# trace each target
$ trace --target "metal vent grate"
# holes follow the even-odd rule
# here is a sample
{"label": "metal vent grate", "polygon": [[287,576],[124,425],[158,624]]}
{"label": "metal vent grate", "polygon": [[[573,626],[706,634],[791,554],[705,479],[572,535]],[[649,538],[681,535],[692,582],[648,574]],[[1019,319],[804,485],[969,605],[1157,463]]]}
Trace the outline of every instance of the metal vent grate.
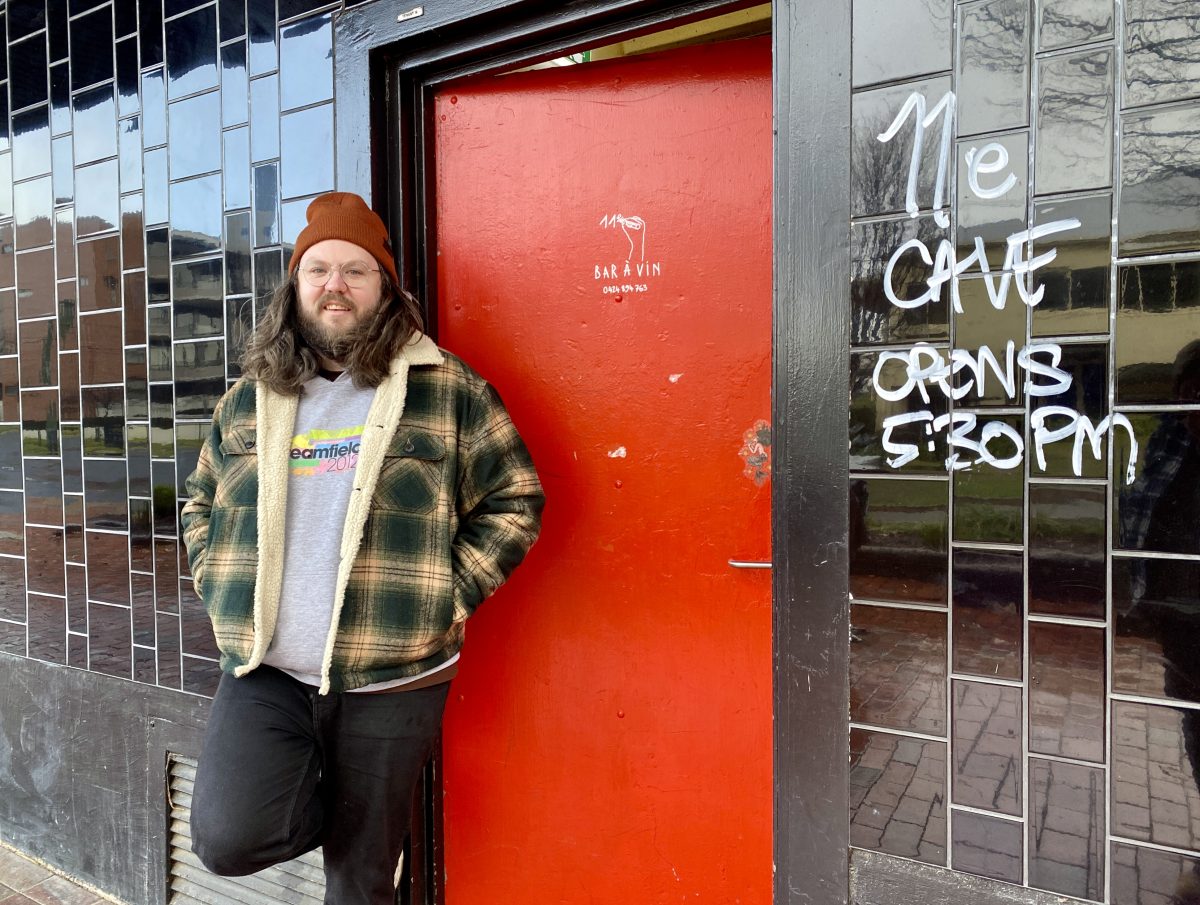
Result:
{"label": "metal vent grate", "polygon": [[171,754],[168,765],[168,802],[170,817],[169,905],[257,905],[261,903],[284,903],[288,905],[322,905],[324,898],[324,881],[320,849],[294,860],[245,877],[219,877],[206,870],[191,850],[190,817],[196,765],[195,760]]}

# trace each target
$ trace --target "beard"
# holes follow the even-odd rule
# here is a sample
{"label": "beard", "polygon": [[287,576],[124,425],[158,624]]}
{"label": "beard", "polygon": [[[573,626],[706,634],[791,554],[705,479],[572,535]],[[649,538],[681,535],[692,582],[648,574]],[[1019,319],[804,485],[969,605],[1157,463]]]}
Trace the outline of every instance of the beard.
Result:
{"label": "beard", "polygon": [[371,335],[375,319],[374,315],[364,321],[358,320],[353,324],[340,328],[333,328],[320,320],[320,308],[328,301],[335,301],[349,306],[357,311],[352,302],[337,293],[323,294],[318,300],[316,313],[303,309],[297,309],[298,332],[307,345],[322,356],[338,363],[343,363],[359,343]]}

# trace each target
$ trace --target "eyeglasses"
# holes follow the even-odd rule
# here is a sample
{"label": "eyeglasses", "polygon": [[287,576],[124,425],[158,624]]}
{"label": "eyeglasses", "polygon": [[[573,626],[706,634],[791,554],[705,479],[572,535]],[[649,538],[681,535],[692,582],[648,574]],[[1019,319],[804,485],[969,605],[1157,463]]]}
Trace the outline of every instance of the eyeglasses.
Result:
{"label": "eyeglasses", "polygon": [[299,268],[301,274],[309,285],[316,287],[321,287],[327,284],[335,271],[339,273],[346,285],[352,288],[358,288],[366,285],[371,278],[371,274],[380,272],[375,268],[371,268],[363,262],[353,262],[338,266],[332,265],[317,261],[304,265]]}

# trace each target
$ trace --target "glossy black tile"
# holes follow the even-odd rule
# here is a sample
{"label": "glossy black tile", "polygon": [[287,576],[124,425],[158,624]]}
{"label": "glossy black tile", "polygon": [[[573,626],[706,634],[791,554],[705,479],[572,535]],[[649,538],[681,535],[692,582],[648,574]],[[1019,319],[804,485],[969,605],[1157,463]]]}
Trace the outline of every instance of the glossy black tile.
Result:
{"label": "glossy black tile", "polygon": [[147,312],[149,379],[153,381],[172,380],[171,362],[171,306],[148,306]]}
{"label": "glossy black tile", "polygon": [[[974,251],[976,237],[983,239],[988,263],[994,271],[1005,267],[1008,237],[1027,228],[1028,180],[1028,151],[1029,133],[1023,131],[1001,136],[982,136],[956,144],[959,163],[957,187],[958,220],[957,241],[959,259],[963,260]],[[1014,305],[1019,301],[1015,289],[1009,292],[1008,305]],[[1002,168],[993,174],[991,167]],[[968,163],[968,154],[974,166]]]}
{"label": "glossy black tile", "polygon": [[152,304],[170,301],[170,270],[169,237],[167,228],[146,230],[146,269],[148,302]]}
{"label": "glossy black tile", "polygon": [[1121,267],[1118,271],[1118,306],[1115,331],[1116,353],[1116,399],[1117,405],[1200,402],[1200,345],[1193,341],[1200,335],[1200,262],[1191,261]]}
{"label": "glossy black tile", "polygon": [[[923,95],[926,110],[933,110],[951,89],[949,77],[939,77],[856,93],[852,102],[851,200],[853,216],[868,216],[905,211],[909,166],[915,143],[914,113],[910,110],[894,136],[885,143],[877,138],[889,130],[914,92]],[[938,168],[938,150],[942,119],[928,128],[922,144],[917,183],[914,187],[913,200],[921,209],[928,210],[934,202]],[[943,181],[942,208],[949,207],[948,184]]]}
{"label": "glossy black tile", "polygon": [[126,464],[124,459],[84,459],[84,476],[86,529],[123,531],[128,529]]}
{"label": "glossy black tile", "polygon": [[256,306],[256,313],[261,314],[269,298],[284,278],[284,259],[282,250],[267,250],[254,252],[254,270]]}
{"label": "glossy black tile", "polygon": [[[954,473],[953,531],[955,541],[1020,544],[1023,540],[1024,489],[1022,472],[1019,467],[1002,469],[987,462]],[[989,448],[999,457],[1016,458],[1016,452],[1010,441],[1002,438],[989,443]],[[1003,416],[987,420],[1006,424],[1020,437],[1024,432],[1024,418],[1020,416]]]}
{"label": "glossy black tile", "polygon": [[246,32],[246,0],[219,0],[219,33],[221,42],[244,36]]}
{"label": "glossy black tile", "polygon": [[1200,849],[1200,823],[1192,818],[1192,809],[1200,795],[1200,710],[1117,701],[1112,704],[1113,722],[1110,815],[1110,834],[1128,839],[1193,850]]}
{"label": "glossy black tile", "polygon": [[171,177],[176,180],[221,169],[220,112],[220,92],[209,92],[169,104],[169,151]]}
{"label": "glossy black tile", "polygon": [[[63,470],[63,489],[65,494],[83,493],[82,429],[78,423],[61,426],[61,450]],[[71,497],[65,497],[64,506],[70,503]],[[82,515],[77,523],[82,525]],[[77,501],[82,507],[82,498]],[[69,518],[67,524],[71,524]]]}
{"label": "glossy black tile", "polygon": [[[66,567],[67,581],[67,622],[69,631],[86,633],[87,627],[87,608],[86,567],[81,564],[73,564],[69,562]],[[84,545],[81,538],[80,546]]]}
{"label": "glossy black tile", "polygon": [[854,224],[851,229],[851,342],[858,345],[947,340],[949,336],[948,307],[949,289],[945,287],[937,300],[912,308],[903,308],[893,303],[888,294],[905,301],[920,298],[927,292],[931,268],[925,264],[918,251],[911,250],[897,257],[888,276],[888,268],[897,249],[913,239],[919,239],[929,250],[935,250],[947,232],[935,224],[932,215],[916,219],[909,218]]}
{"label": "glossy black tile", "polygon": [[176,508],[174,463],[170,461],[160,461],[156,460],[152,462],[153,496],[153,505],[156,535],[174,535],[176,531]]}
{"label": "glossy black tile", "polygon": [[154,150],[145,152],[143,178],[144,190],[145,220],[147,225],[166,223],[168,219],[169,206],[168,167],[167,148],[159,148]]}
{"label": "glossy black tile", "polygon": [[306,212],[311,201],[308,197],[294,200],[282,202],[281,209],[282,239],[285,252],[289,257],[294,249],[296,239],[306,224]]}
{"label": "glossy black tile", "polygon": [[68,493],[64,495],[65,533],[67,556],[68,563],[84,563],[86,558],[84,533],[85,513],[84,499],[81,494]]}
{"label": "glossy black tile", "polygon": [[87,387],[81,389],[84,456],[124,457],[124,418],[123,387],[119,386]]}
{"label": "glossy black tile", "polygon": [[[142,157],[140,128],[138,119],[134,117],[129,119],[121,120],[119,127],[119,150],[120,184],[122,192],[140,191],[142,187]],[[139,212],[141,200],[139,196]],[[122,207],[126,203],[123,198]]]}
{"label": "glossy black tile", "polygon": [[1056,2],[1039,4],[1039,33],[1038,46],[1042,51],[1086,43],[1107,37],[1112,34],[1114,19],[1114,5],[1112,0],[1056,0]]}
{"label": "glossy black tile", "polygon": [[139,37],[141,53],[141,64],[143,69],[163,62],[163,46],[162,9],[161,0],[138,0],[139,16]]}
{"label": "glossy black tile", "polygon": [[254,326],[253,322],[254,302],[250,296],[227,298],[226,305],[225,331],[227,355],[227,378],[232,380],[242,376],[240,361],[247,347]]}
{"label": "glossy black tile", "polygon": [[952,684],[953,698],[951,748],[953,758],[952,799],[954,803],[1017,816],[1022,812],[1022,788],[1021,750],[1022,746],[1021,688],[956,680]]}
{"label": "glossy black tile", "polygon": [[124,360],[122,315],[119,310],[82,316],[80,324],[80,376],[83,385],[108,384],[120,383],[124,380],[123,371]]}
{"label": "glossy black tile", "polygon": [[1104,486],[1065,484],[1037,484],[1029,486],[1029,607],[1031,613],[1101,619],[1105,619],[1105,593],[1106,587],[1105,554],[1107,494]]}
{"label": "glossy black tile", "polygon": [[[279,66],[281,109],[288,110],[333,99],[333,40],[331,14],[326,12],[280,29]],[[944,18],[948,27],[948,10]],[[949,44],[947,39],[946,46],[948,52]]]}
{"label": "glossy black tile", "polygon": [[1037,124],[1035,148],[1035,192],[1041,194],[1105,187],[1112,185],[1112,138],[1114,107],[1112,87],[1114,52],[1110,47],[1043,60],[1039,63]]}
{"label": "glossy black tile", "polygon": [[250,98],[251,160],[256,163],[279,157],[279,109],[278,76],[272,75],[252,80],[250,84]]}
{"label": "glossy black tile", "polygon": [[61,528],[48,528],[27,526],[26,535],[27,591],[65,595],[65,565],[63,532]]}
{"label": "glossy black tile", "polygon": [[[973,364],[963,367],[955,377],[954,383],[959,396],[956,404],[961,408],[980,408],[1023,405],[1025,397],[1025,372],[1016,362],[1016,351],[1025,347],[1026,329],[1026,306],[1016,299],[1011,299],[999,310],[991,300],[992,284],[988,279],[961,279],[957,289],[962,311],[952,314],[956,348],[966,350]],[[1010,468],[1018,466],[1012,461],[1014,440],[1007,430],[1004,437],[998,440],[995,455],[998,461],[1007,461]]]}
{"label": "glossy black tile", "polygon": [[956,811],[953,816],[953,832],[951,866],[955,870],[1016,884],[1022,883],[1022,864],[1023,830],[1021,822],[996,818],[970,812]]}
{"label": "glossy black tile", "polygon": [[159,612],[156,617],[157,623],[157,649],[158,681],[160,686],[177,689],[181,688],[182,679],[181,672],[180,637],[179,618],[175,615]]}
{"label": "glossy black tile", "polygon": [[1113,690],[1120,692],[1200,703],[1200,583],[1200,563],[1188,559],[1113,557],[1112,586],[1114,623],[1113,652]]}
{"label": "glossy black tile", "polygon": [[[0,489],[22,491],[22,470],[16,463],[20,462],[23,449],[23,440],[24,422],[20,425],[0,425]],[[50,444],[42,443],[37,445],[42,452],[33,452],[28,454],[48,454]],[[58,452],[55,444],[54,452]]]}
{"label": "glossy black tile", "polygon": [[69,633],[67,638],[68,658],[68,666],[84,670],[88,669],[88,638],[85,632],[81,634]]}
{"label": "glossy black tile", "polygon": [[78,353],[73,352],[69,354],[65,353],[60,356],[59,376],[60,386],[59,392],[62,418],[66,421],[79,421],[81,414],[81,392],[79,378],[79,372]]}
{"label": "glossy black tile", "polygon": [[1030,689],[1029,694],[1029,749],[1035,752],[1101,763],[1105,761],[1105,690],[1106,678],[1105,633],[1103,628],[1042,623],[1034,623],[1029,626]]}
{"label": "glossy black tile", "polygon": [[1149,112],[1127,113],[1121,117],[1121,191],[1118,224],[1118,249],[1121,256],[1193,250],[1200,245],[1200,222],[1195,215],[1200,203],[1200,149],[1193,139],[1200,130],[1200,103]]}
{"label": "glossy black tile", "polygon": [[129,490],[131,496],[152,497],[151,465],[149,433],[149,424],[128,424],[126,432]]}
{"label": "glossy black tile", "polygon": [[49,121],[53,134],[58,135],[71,131],[70,82],[69,66],[64,63],[50,67],[50,114]]}
{"label": "glossy black tile", "polygon": [[248,294],[253,290],[251,264],[251,229],[249,211],[227,215],[225,219],[225,292],[230,295]]}
{"label": "glossy black tile", "polygon": [[[151,454],[153,459],[172,459],[174,455],[174,392],[173,384],[150,384],[150,422]],[[155,487],[164,483],[157,468],[153,474]],[[170,472],[171,478],[167,483],[174,487],[172,464]],[[170,524],[174,524],[174,514],[172,507]],[[158,514],[156,509],[156,524],[158,519]]]}
{"label": "glossy black tile", "polygon": [[217,660],[185,655],[181,658],[183,670],[182,683],[183,690],[195,694],[211,697],[215,695],[219,682],[221,673]]}
{"label": "glossy black tile", "polygon": [[[0,618],[26,622],[26,592],[25,563],[23,559],[0,557]],[[24,641],[24,630],[21,631],[22,641],[20,655],[25,656]]]}
{"label": "glossy black tile", "polygon": [[946,665],[947,619],[945,613],[856,604],[851,612],[852,638],[850,664],[851,701],[851,721],[882,727],[940,735],[946,734]]}
{"label": "glossy black tile", "polygon": [[23,494],[19,491],[6,491],[0,491],[0,554],[15,556],[23,556],[25,551],[24,546],[24,509]]}
{"label": "glossy black tile", "polygon": [[224,335],[223,319],[222,264],[220,258],[174,265],[174,339],[181,340]]}
{"label": "glossy black tile", "polygon": [[114,38],[111,8],[106,6],[70,21],[72,88],[77,91],[87,86],[114,79]]}
{"label": "glossy black tile", "polygon": [[154,546],[155,571],[159,589],[157,607],[161,612],[179,613],[179,564],[181,554],[186,557],[186,552],[175,539],[156,538]]}
{"label": "glossy black tile", "polygon": [[1129,107],[1182,99],[1200,95],[1200,30],[1194,10],[1171,0],[1129,0],[1123,6],[1125,13],[1124,46],[1124,103]]}
{"label": "glossy black tile", "polygon": [[52,139],[52,183],[54,204],[70,204],[73,200],[74,187],[73,146],[72,137],[68,135]]}
{"label": "glossy black tile", "polygon": [[76,196],[75,200],[76,228],[80,236],[109,231],[117,229],[120,222],[119,179],[119,162],[113,159],[76,169]]}
{"label": "glossy black tile", "polygon": [[316,194],[332,190],[334,186],[333,145],[333,104],[324,104],[283,116],[280,121],[282,194],[285,198]]}
{"label": "glossy black tile", "polygon": [[953,669],[957,672],[992,678],[1020,679],[1022,675],[1023,557],[1020,552],[967,550],[953,550],[952,615],[954,625],[953,646]]}
{"label": "glossy black tile", "polygon": [[850,739],[850,845],[875,850],[939,865],[945,865],[947,843],[945,806],[946,746],[942,743],[853,728]]}
{"label": "glossy black tile", "polygon": [[58,382],[57,353],[57,325],[54,318],[42,320],[24,321],[20,323],[18,332],[20,365],[23,388],[56,386]]}
{"label": "glossy black tile", "polygon": [[[88,668],[92,671],[132,680],[132,668],[131,613],[128,607],[108,605],[91,600],[88,607],[89,612],[88,643],[89,651]],[[91,589],[91,571],[89,567],[89,592]]]}
{"label": "glossy black tile", "polygon": [[[141,569],[152,573],[153,563],[153,549],[150,531],[149,500],[131,501],[131,506],[136,504],[141,510],[144,506],[144,527],[131,534],[131,549],[130,558],[131,568],[135,570],[130,576],[134,639],[135,644],[154,648],[156,632],[154,574],[141,574]],[[150,649],[150,659],[153,660],[154,651]]]}
{"label": "glossy black tile", "polygon": [[47,20],[45,0],[27,0],[27,2],[18,2],[6,5],[7,10],[8,39],[13,42],[18,41],[37,32],[46,27]]}
{"label": "glossy black tile", "polygon": [[15,243],[18,250],[50,245],[53,241],[53,190],[51,176],[46,176],[15,185],[13,193],[16,224]]}
{"label": "glossy black tile", "polygon": [[221,47],[221,83],[222,127],[230,127],[247,123],[249,118],[249,87],[245,41],[241,41]]}
{"label": "glossy black tile", "polygon": [[[224,340],[207,340],[196,342],[176,343],[174,348],[175,380],[175,415],[179,418],[211,418],[216,404],[226,390]],[[184,448],[179,445],[181,438],[177,435],[177,457],[182,461],[185,456]]]}
{"label": "glossy black tile", "polygon": [[255,220],[254,243],[256,247],[277,244],[281,241],[280,223],[279,169],[278,164],[259,164],[254,167],[254,212]]}
{"label": "glossy black tile", "polygon": [[857,478],[852,480],[850,491],[850,587],[855,599],[947,604],[948,482],[908,481]]}
{"label": "glossy black tile", "polygon": [[166,63],[168,86],[168,98],[173,99],[218,86],[216,11],[215,6],[209,6],[167,22],[165,27],[166,41]]}
{"label": "glossy black tile", "polygon": [[79,302],[81,311],[86,312],[121,307],[121,277],[120,238],[114,235],[88,241],[82,241],[77,244],[79,267]]}
{"label": "glossy black tile", "polygon": [[76,164],[83,164],[115,156],[118,152],[117,133],[117,110],[112,85],[106,85],[74,96],[73,102],[75,158]]}
{"label": "glossy black tile", "polygon": [[12,290],[0,290],[0,354],[9,355],[15,355],[17,351],[17,321],[16,292]]}
{"label": "glossy black tile", "polygon": [[143,198],[140,193],[122,195],[121,205],[122,262],[124,269],[129,270],[144,267],[145,262],[144,241],[144,209]]}
{"label": "glossy black tile", "polygon": [[44,102],[48,99],[47,64],[47,47],[44,33],[38,33],[28,38],[8,45],[9,96],[12,109],[17,110]]}
{"label": "glossy black tile", "polygon": [[958,134],[966,135],[1027,126],[1029,122],[1029,85],[1030,73],[1028,29],[1029,25],[1029,4],[1015,0],[987,0],[981,3],[959,6]]}
{"label": "glossy black tile", "polygon": [[1153,903],[1188,903],[1195,900],[1196,890],[1200,882],[1200,857],[1114,842],[1112,847],[1111,905],[1149,905]]}
{"label": "glossy black tile", "polygon": [[249,130],[244,127],[229,130],[223,133],[224,157],[223,177],[224,181],[224,205],[227,210],[249,207],[251,202],[251,187],[249,137]]}
{"label": "glossy black tile", "polygon": [[0,223],[0,287],[15,287],[15,260],[14,227],[12,222]]}
{"label": "glossy black tile", "polygon": [[180,15],[187,12],[208,1],[209,0],[164,0],[164,17],[170,17]]}
{"label": "glossy black tile", "polygon": [[167,103],[163,69],[158,69],[150,72],[143,73],[141,78],[143,147],[150,148],[165,144],[167,140]]}
{"label": "glossy black tile", "polygon": [[145,272],[134,272],[123,275],[123,290],[125,317],[125,343],[129,345],[137,344],[144,346],[147,341],[146,316]]}
{"label": "glossy black tile", "polygon": [[[853,20],[852,61],[853,83],[855,87],[881,82],[893,81],[951,69],[953,0],[856,0]],[[903,54],[894,53],[896,36],[904,33],[907,50]]]}
{"label": "glossy black tile", "polygon": [[2,153],[0,157],[0,216],[7,220],[13,216],[14,209],[13,200],[12,167],[12,160],[11,153]]}
{"label": "glossy black tile", "polygon": [[1110,299],[1111,195],[1105,195],[1034,203],[1034,226],[1074,219],[1079,221],[1079,227],[1034,241],[1032,247],[1033,258],[1055,250],[1056,258],[1038,270],[1032,290],[1044,287],[1042,299],[1033,309],[1031,332],[1034,336],[1104,333],[1108,331]]}
{"label": "glossy black tile", "polygon": [[247,3],[247,29],[249,40],[249,63],[251,76],[261,75],[276,69],[278,64],[276,13],[274,4],[254,3]]}
{"label": "glossy black tile", "polygon": [[920,382],[919,386],[907,376],[915,357],[918,368],[934,367],[949,353],[944,349],[921,347],[912,352],[856,352],[851,354],[850,407],[850,469],[858,471],[896,472],[941,474],[946,472],[946,432],[932,426],[949,411],[950,380]]}
{"label": "glossy black tile", "polygon": [[56,314],[56,299],[54,277],[54,254],[51,248],[17,254],[16,258],[17,302],[17,314],[22,319],[36,317],[50,316]]}
{"label": "glossy black tile", "polygon": [[190,423],[176,423],[176,485],[177,495],[182,499],[189,495],[186,489],[186,480],[195,471],[202,445],[211,431],[208,423],[194,422]]}
{"label": "glossy black tile", "polygon": [[113,2],[114,28],[115,34],[118,39],[135,34],[137,27],[137,4],[133,2]]}
{"label": "glossy black tile", "polygon": [[[1098,343],[1061,344],[1055,368],[1070,379],[1070,385],[1061,393],[1031,397],[1031,405],[1036,411],[1030,422],[1036,431],[1039,427],[1052,432],[1071,425],[1072,420],[1083,416],[1087,421],[1078,420],[1078,424],[1102,425],[1108,409],[1108,347]],[[1099,451],[1086,441],[1086,434],[1078,447],[1069,439],[1041,443],[1035,436],[1032,440],[1031,473],[1038,476],[1103,478],[1107,473],[1107,432],[1100,432]],[[1043,362],[1054,361],[1054,357],[1044,354],[1038,357]],[[1053,385],[1046,383],[1047,390]]]}
{"label": "glossy black tile", "polygon": [[221,242],[222,230],[221,179],[219,172],[210,175],[172,183],[170,189],[170,200],[172,212],[171,255],[174,259],[219,251]]}
{"label": "glossy black tile", "polygon": [[48,110],[45,106],[12,116],[12,178],[17,181],[49,173],[51,168],[51,149]]}
{"label": "glossy black tile", "polygon": [[62,461],[56,458],[51,459],[25,459],[24,466],[26,513],[25,517],[29,523],[45,526],[63,526],[63,498]]}
{"label": "glossy black tile", "polygon": [[116,43],[116,85],[118,104],[118,114],[123,117],[140,113],[138,46],[135,37]]}
{"label": "glossy black tile", "polygon": [[19,422],[20,390],[18,378],[18,359],[14,357],[0,358],[0,422]]}

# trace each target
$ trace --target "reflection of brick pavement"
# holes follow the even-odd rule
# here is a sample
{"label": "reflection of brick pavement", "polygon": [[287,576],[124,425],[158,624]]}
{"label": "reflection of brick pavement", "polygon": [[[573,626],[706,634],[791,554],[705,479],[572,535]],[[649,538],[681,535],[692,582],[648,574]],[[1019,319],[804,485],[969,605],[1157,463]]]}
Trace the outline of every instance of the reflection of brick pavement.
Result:
{"label": "reflection of brick pavement", "polygon": [[944,613],[855,605],[852,610],[854,640],[851,646],[851,719],[863,723],[940,735],[945,733],[946,617]]}
{"label": "reflection of brick pavement", "polygon": [[1200,905],[1200,859],[1177,854],[1115,843],[1113,847],[1111,905]]}
{"label": "reflection of brick pavement", "polygon": [[946,840],[945,793],[945,744],[856,729],[851,732],[850,794],[851,816],[850,841],[852,845],[941,865],[945,863]]}
{"label": "reflection of brick pavement", "polygon": [[1064,625],[1030,624],[1030,750],[1102,763],[1105,755],[1104,740],[1105,723],[1104,650],[1105,637],[1103,629]]}
{"label": "reflection of brick pavement", "polygon": [[[1193,764],[1184,742],[1185,726],[1195,734],[1200,713],[1193,712],[1189,719],[1179,708],[1117,702],[1114,706],[1112,831],[1117,835],[1190,849],[1200,849],[1200,791],[1197,778],[1200,765]],[[1200,745],[1199,738],[1193,741],[1193,749]]]}
{"label": "reflection of brick pavement", "polygon": [[1015,815],[1021,814],[1021,692],[1019,688],[963,681],[954,681],[953,737],[954,777],[952,799],[955,803]]}
{"label": "reflection of brick pavement", "polygon": [[1105,778],[1101,769],[1030,758],[1030,885],[1079,898],[1102,899],[1104,891],[1105,825],[1104,800]]}

